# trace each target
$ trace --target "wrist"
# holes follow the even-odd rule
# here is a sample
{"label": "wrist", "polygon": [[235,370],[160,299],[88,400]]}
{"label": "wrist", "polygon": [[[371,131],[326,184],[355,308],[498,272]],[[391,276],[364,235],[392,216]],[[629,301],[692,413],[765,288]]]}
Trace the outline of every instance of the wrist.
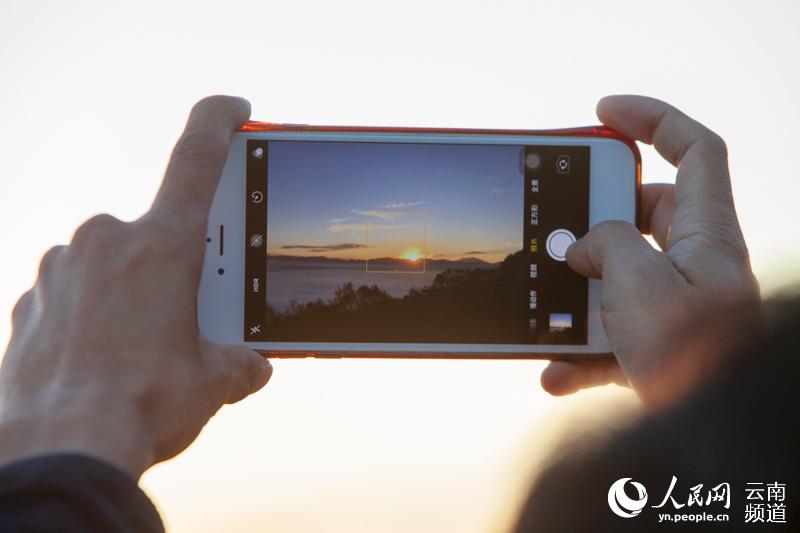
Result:
{"label": "wrist", "polygon": [[57,395],[48,395],[52,401],[28,403],[23,407],[3,405],[0,414],[0,464],[15,461],[28,457],[58,453],[75,453],[95,458],[111,464],[126,472],[136,481],[153,462],[153,454],[148,435],[140,422],[140,417],[130,405],[118,400],[102,401],[95,395],[83,392],[65,400]]}

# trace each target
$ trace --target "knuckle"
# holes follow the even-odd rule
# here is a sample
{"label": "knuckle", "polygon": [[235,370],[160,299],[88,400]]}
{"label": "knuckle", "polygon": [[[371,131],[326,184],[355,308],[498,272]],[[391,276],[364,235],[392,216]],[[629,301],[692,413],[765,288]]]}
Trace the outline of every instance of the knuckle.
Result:
{"label": "knuckle", "polygon": [[51,248],[45,253],[40,262],[38,277],[45,277],[51,272],[64,252],[67,247],[59,245]]}
{"label": "knuckle", "polygon": [[654,253],[633,253],[629,252],[623,259],[626,261],[628,269],[634,280],[644,280],[651,276],[658,267],[658,256]]}
{"label": "knuckle", "polygon": [[152,270],[152,265],[161,265],[179,255],[175,249],[166,244],[163,235],[157,233],[153,230],[137,230],[131,234],[125,245],[117,252],[116,256],[109,266],[119,273],[125,274],[133,272],[146,274]]}
{"label": "knuckle", "polygon": [[30,306],[33,292],[32,290],[28,290],[18,299],[14,306],[12,310],[12,323],[17,323],[21,321],[26,314]]}
{"label": "knuckle", "polygon": [[727,158],[728,151],[726,143],[720,135],[711,130],[707,129],[701,141],[701,145],[708,154],[723,158]]}
{"label": "knuckle", "polygon": [[221,139],[216,136],[209,133],[195,132],[188,132],[178,140],[173,151],[172,160],[186,164],[195,164],[201,162],[205,164],[223,164],[227,154],[227,144]]}
{"label": "knuckle", "polygon": [[77,247],[90,246],[94,244],[105,244],[115,239],[119,234],[125,224],[118,219],[108,214],[102,214],[94,216],[81,225],[76,231],[72,240],[72,244]]}
{"label": "knuckle", "polygon": [[136,229],[137,240],[147,247],[150,252],[161,258],[169,258],[184,254],[187,246],[187,238],[184,231],[174,223],[169,220],[152,214],[139,222]]}

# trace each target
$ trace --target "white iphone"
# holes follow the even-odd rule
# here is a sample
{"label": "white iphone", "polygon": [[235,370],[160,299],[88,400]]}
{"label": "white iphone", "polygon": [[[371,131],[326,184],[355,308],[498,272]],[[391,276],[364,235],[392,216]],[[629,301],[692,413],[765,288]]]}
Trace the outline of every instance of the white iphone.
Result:
{"label": "white iphone", "polygon": [[641,166],[636,143],[605,127],[542,131],[375,128],[249,123],[235,134],[209,215],[206,251],[198,299],[198,322],[201,333],[217,343],[242,344],[270,356],[454,358],[523,358],[576,359],[608,356],[610,350],[600,317],[600,283],[574,273],[565,261],[567,247],[597,223],[611,219],[637,223]]}

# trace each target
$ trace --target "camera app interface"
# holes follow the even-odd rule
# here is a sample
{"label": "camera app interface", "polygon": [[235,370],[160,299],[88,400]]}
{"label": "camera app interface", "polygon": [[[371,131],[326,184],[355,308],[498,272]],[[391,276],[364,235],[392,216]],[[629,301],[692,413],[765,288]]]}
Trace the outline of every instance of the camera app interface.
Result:
{"label": "camera app interface", "polygon": [[307,342],[499,344],[587,344],[588,282],[566,265],[566,248],[588,231],[590,150],[588,146],[535,146],[410,143],[278,141],[248,140],[246,162],[245,306],[244,341]]}

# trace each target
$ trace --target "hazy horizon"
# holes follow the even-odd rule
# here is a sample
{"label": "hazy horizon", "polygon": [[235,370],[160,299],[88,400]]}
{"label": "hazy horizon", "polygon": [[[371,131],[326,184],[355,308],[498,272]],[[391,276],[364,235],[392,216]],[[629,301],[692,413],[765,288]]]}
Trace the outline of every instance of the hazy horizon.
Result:
{"label": "hazy horizon", "polygon": [[[424,260],[429,262],[444,261],[455,263],[479,261],[488,264],[496,265],[502,262],[510,254],[506,254],[503,258],[497,261],[491,261],[479,255],[444,256],[437,256],[421,258],[416,261]],[[282,253],[267,253],[267,259],[277,257],[297,259],[324,259],[338,261],[351,261],[358,262],[366,260],[362,257],[335,257],[328,255],[300,255],[289,253]],[[388,256],[369,258],[369,260],[386,259],[412,261],[404,257],[394,257]]]}
{"label": "hazy horizon", "polygon": [[315,255],[300,256],[280,254],[280,259],[267,253],[267,303],[276,311],[283,312],[290,308],[293,302],[300,303],[320,300],[329,300],[335,296],[337,290],[349,282],[356,288],[363,286],[378,287],[394,298],[403,298],[413,289],[420,290],[431,285],[438,274],[447,270],[496,269],[502,261],[490,262],[481,258],[471,257],[456,259],[423,259],[412,261],[389,257],[373,258],[369,260]]}

